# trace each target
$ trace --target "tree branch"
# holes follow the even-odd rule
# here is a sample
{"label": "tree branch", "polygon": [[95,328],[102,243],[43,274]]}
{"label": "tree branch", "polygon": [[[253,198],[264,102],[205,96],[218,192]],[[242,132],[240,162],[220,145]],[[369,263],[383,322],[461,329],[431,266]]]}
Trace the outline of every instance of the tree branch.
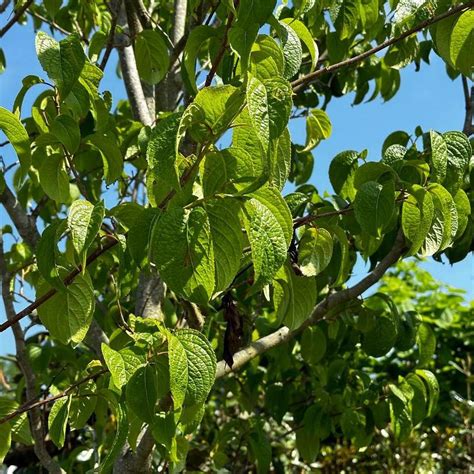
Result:
{"label": "tree branch", "polygon": [[430,18],[422,22],[398,36],[387,40],[375,47],[365,52],[353,57],[323,68],[303,76],[297,79],[291,83],[294,93],[300,90],[305,86],[314,81],[320,75],[335,71],[350,65],[356,64],[382,50],[436,23],[457,13],[470,9],[474,6],[474,1],[470,1],[470,2],[458,5],[443,13],[432,18]]}
{"label": "tree branch", "polygon": [[207,75],[204,87],[210,86],[215,75],[218,67],[225,53],[226,49],[228,45],[228,33],[231,27],[234,20],[234,13],[229,13],[221,45],[219,50],[212,64],[209,74]]}
{"label": "tree branch", "polygon": [[40,236],[37,230],[34,217],[28,215],[22,207],[9,187],[5,184],[4,190],[0,195],[0,201],[4,206],[8,214],[23,240],[33,249],[35,248]]}
{"label": "tree branch", "polygon": [[[47,450],[45,444],[45,434],[41,412],[36,408],[29,409],[29,419],[31,431],[34,441],[34,450],[42,466],[50,472],[55,474],[64,472],[59,465],[52,459]],[[29,361],[26,349],[23,330],[19,324],[13,324],[13,331],[16,349],[16,357],[25,381],[26,397],[30,399],[35,396],[36,388],[36,378]],[[12,293],[11,292],[11,276],[7,271],[6,259],[4,253],[3,236],[0,232],[0,264],[2,284],[2,296],[8,320],[12,320],[15,316],[15,312]]]}
{"label": "tree branch", "polygon": [[15,13],[13,16],[5,26],[1,29],[0,30],[0,38],[1,38],[8,32],[10,28],[14,26],[16,23],[31,5],[32,4],[34,0],[27,0]]}
{"label": "tree branch", "polygon": [[292,331],[285,326],[270,334],[252,343],[245,348],[234,354],[234,363],[232,368],[222,360],[217,364],[216,378],[220,378],[244,366],[247,362],[271,349],[284,343],[290,340],[306,328],[316,323],[325,317],[328,312],[336,307],[349,301],[359,296],[376,283],[377,283],[387,270],[392,265],[398,260],[405,250],[405,244],[403,236],[401,232],[399,232],[393,248],[365,278],[352,287],[329,295],[325,299],[315,306],[309,318],[298,328]]}
{"label": "tree branch", "polygon": [[467,78],[463,75],[461,76],[462,80],[463,90],[465,102],[465,120],[463,128],[463,133],[469,137],[474,133],[473,118],[474,96],[474,85],[469,92],[469,88]]}

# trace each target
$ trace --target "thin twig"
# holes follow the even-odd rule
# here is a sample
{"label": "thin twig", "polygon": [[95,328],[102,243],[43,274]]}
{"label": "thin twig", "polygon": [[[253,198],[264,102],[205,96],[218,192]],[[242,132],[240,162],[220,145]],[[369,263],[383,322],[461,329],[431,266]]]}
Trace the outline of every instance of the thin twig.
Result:
{"label": "thin twig", "polygon": [[224,33],[221,45],[213,63],[209,73],[207,76],[204,87],[210,86],[215,75],[218,67],[225,53],[226,49],[228,45],[228,33],[231,27],[234,20],[234,13],[229,13]]}
{"label": "thin twig", "polygon": [[27,0],[15,13],[14,15],[5,26],[1,29],[0,30],[0,38],[4,36],[9,30],[12,26],[13,27],[29,7],[30,7],[34,0]]}
{"label": "thin twig", "polygon": [[97,372],[88,376],[73,384],[61,392],[56,395],[46,398],[42,400],[33,399],[26,402],[22,406],[10,413],[6,416],[0,419],[0,425],[5,423],[19,415],[26,412],[31,410],[48,404],[59,399],[67,396],[75,389],[81,385],[89,381],[94,379],[103,374],[108,372],[108,369],[104,368]]}
{"label": "thin twig", "polygon": [[458,5],[447,11],[441,14],[426,20],[422,22],[398,36],[387,40],[375,47],[365,52],[353,57],[323,68],[303,76],[291,83],[294,92],[298,91],[321,75],[338,70],[347,66],[355,64],[396,43],[444,19],[468,9],[472,8],[474,5],[474,0],[467,3]]}

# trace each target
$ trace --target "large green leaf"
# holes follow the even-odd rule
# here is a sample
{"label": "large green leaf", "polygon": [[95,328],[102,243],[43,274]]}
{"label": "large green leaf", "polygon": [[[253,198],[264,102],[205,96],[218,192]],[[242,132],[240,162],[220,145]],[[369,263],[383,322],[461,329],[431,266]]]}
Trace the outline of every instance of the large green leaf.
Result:
{"label": "large green leaf", "polygon": [[418,329],[417,335],[418,355],[418,367],[422,368],[430,364],[431,361],[436,349],[436,337],[434,332],[428,324],[422,323]]}
{"label": "large green leaf", "polygon": [[158,400],[158,391],[157,386],[158,382],[154,368],[150,365],[146,365],[138,368],[127,383],[126,388],[126,395],[127,403],[130,408],[143,422],[152,423],[155,415],[155,407]]}
{"label": "large green leaf", "polygon": [[107,454],[101,462],[99,469],[99,473],[107,473],[111,472],[115,461],[123,447],[127,439],[129,427],[127,412],[123,402],[119,402],[117,395],[113,392],[109,390],[102,390],[101,394],[112,408],[116,422],[116,429],[111,433],[115,435]]}
{"label": "large green leaf", "polygon": [[58,264],[59,257],[58,242],[66,227],[66,222],[63,220],[58,220],[45,228],[37,245],[36,250],[36,258],[38,269],[45,280],[54,287],[61,291],[65,288],[62,280],[59,275]]}
{"label": "large green leaf", "polygon": [[247,87],[247,102],[249,115],[256,134],[260,140],[263,148],[267,150],[270,137],[270,124],[267,91],[263,83],[257,78],[253,76],[250,76]]}
{"label": "large green leaf", "polygon": [[311,58],[311,71],[315,69],[318,61],[319,55],[318,46],[311,33],[303,22],[293,18],[285,18],[280,21],[286,24],[292,29],[293,29],[300,39],[306,46],[310,54]]}
{"label": "large green leaf", "polygon": [[474,11],[471,9],[462,13],[453,25],[450,37],[450,44],[449,48],[450,60],[454,67],[466,76],[472,78],[474,71],[474,60],[473,56],[474,46]]}
{"label": "large green leaf", "polygon": [[274,22],[273,25],[276,29],[278,35],[281,42],[284,59],[284,65],[283,78],[289,79],[296,75],[300,68],[302,60],[302,48],[300,40],[295,30],[285,23],[281,22]]}
{"label": "large green leaf", "polygon": [[81,136],[79,125],[70,115],[58,115],[51,124],[50,131],[62,144],[70,154],[74,154],[77,150],[80,144]]}
{"label": "large green leaf", "polygon": [[4,464],[3,463],[5,457],[9,451],[11,447],[11,427],[9,423],[5,423],[0,426],[0,463]]}
{"label": "large green leaf", "polygon": [[456,240],[462,236],[470,220],[471,216],[471,206],[470,201],[466,193],[463,189],[459,189],[453,197],[457,212],[458,216],[458,226],[456,234],[453,240]]}
{"label": "large green leaf", "polygon": [[330,11],[332,20],[340,39],[343,40],[351,36],[355,32],[359,17],[359,16],[356,0],[339,0],[334,3]]}
{"label": "large green leaf", "polygon": [[277,190],[270,188],[261,188],[250,200],[245,203],[245,223],[252,252],[252,256],[255,272],[255,284],[258,286],[270,283],[276,273],[286,259],[287,251],[292,235],[292,226],[291,215],[285,202]]}
{"label": "large green leaf", "polygon": [[306,120],[306,143],[304,148],[301,153],[312,150],[318,145],[321,140],[329,138],[332,131],[331,121],[325,111],[318,109],[312,109],[309,113]]}
{"label": "large green leaf", "polygon": [[461,185],[470,160],[472,155],[472,148],[469,140],[462,132],[448,132],[442,135],[442,136],[446,143],[447,149],[447,154],[448,162],[445,179],[442,184],[447,189],[454,195]]}
{"label": "large green leaf", "polygon": [[442,182],[446,175],[448,155],[446,142],[443,137],[434,131],[430,131],[431,153],[431,160],[433,171],[433,181]]}
{"label": "large green leaf", "polygon": [[[293,105],[292,100],[292,91],[291,86],[288,81],[278,77],[271,79],[266,79],[262,81],[267,93],[266,97],[268,108],[269,132],[269,136],[275,139],[281,136],[285,129],[288,123]],[[249,103],[249,113],[251,110],[249,101]]]}
{"label": "large green leaf", "polygon": [[[65,292],[57,293],[38,308],[38,314],[43,324],[48,330],[53,338],[57,339],[65,345],[70,341],[77,344],[84,339],[91,323],[95,305],[94,292],[89,274],[86,273],[81,275],[76,276],[72,283],[68,286]],[[38,296],[44,293],[50,288],[43,284],[38,288]]]}
{"label": "large green leaf", "polygon": [[374,181],[367,181],[358,189],[354,203],[355,216],[359,224],[364,231],[371,235],[378,237],[382,235],[383,231],[390,223],[394,211],[395,195],[393,182],[382,185]]}
{"label": "large green leaf", "polygon": [[[175,406],[175,408],[180,406],[184,401],[188,406],[198,405],[204,403],[211,389],[215,379],[216,369],[216,358],[211,345],[204,335],[197,331],[192,329],[177,330],[173,335],[168,335],[168,343],[170,370],[170,384]],[[186,393],[183,399],[183,392]]]}
{"label": "large green leaf", "polygon": [[18,156],[23,174],[26,174],[31,164],[30,141],[27,133],[24,127],[16,115],[4,108],[0,106],[0,130],[4,133],[8,140],[14,148]]}
{"label": "large green leaf", "polygon": [[66,171],[63,158],[60,154],[52,154],[48,156],[44,155],[38,169],[40,184],[46,194],[52,199],[58,203],[62,203],[67,202],[70,198],[69,181],[69,177]]}
{"label": "large green leaf", "polygon": [[344,151],[334,157],[330,164],[329,171],[329,177],[335,192],[343,198],[353,200],[355,196],[354,179],[355,172],[358,167],[358,161],[359,153],[355,151]]}
{"label": "large green leaf", "polygon": [[214,252],[216,280],[215,291],[220,291],[226,289],[232,282],[239,269],[243,246],[243,241],[242,228],[239,217],[240,208],[240,204],[237,200],[230,198],[212,200],[205,206],[208,216]]}
{"label": "large green leaf", "polygon": [[241,68],[244,73],[247,71],[248,67],[249,59],[253,44],[255,42],[258,32],[259,27],[258,23],[253,22],[251,23],[245,23],[239,22],[235,25],[231,27],[228,34],[229,44],[235,53],[239,55],[241,62]]}
{"label": "large green leaf", "polygon": [[156,177],[169,183],[174,189],[178,190],[180,185],[176,163],[176,153],[178,129],[180,122],[181,114],[172,114],[161,120],[158,124],[152,131],[147,149],[147,161],[148,165],[147,178],[147,186],[153,186],[153,181]]}
{"label": "large green leaf", "polygon": [[417,375],[422,378],[427,387],[429,400],[428,405],[428,416],[431,416],[434,412],[436,408],[439,396],[440,388],[437,380],[434,374],[430,371],[421,369],[417,369],[416,372]]}
{"label": "large green leaf", "polygon": [[160,275],[170,288],[177,293],[194,302],[203,304],[207,303],[212,296],[215,284],[215,266],[214,251],[209,220],[207,214],[203,208],[195,207],[188,211],[181,208],[177,208],[165,211],[153,226],[150,244],[150,261],[157,265]]}
{"label": "large green leaf", "polygon": [[362,349],[369,355],[375,357],[381,357],[388,353],[389,351],[394,345],[397,339],[397,324],[395,318],[391,315],[377,315],[373,326],[369,331],[364,334],[364,338],[362,344]]}
{"label": "large green leaf", "polygon": [[301,237],[298,249],[298,263],[302,273],[306,276],[315,276],[322,272],[327,266],[331,260],[333,252],[333,239],[329,231],[323,228],[307,228]]}
{"label": "large green leaf", "polygon": [[62,448],[64,444],[67,424],[69,415],[69,411],[71,403],[71,398],[70,396],[66,398],[61,398],[55,401],[51,408],[48,418],[48,425],[49,435],[51,439],[58,448]]}
{"label": "large green leaf", "polygon": [[289,265],[284,265],[276,274],[274,282],[274,302],[278,319],[292,330],[298,328],[309,316],[315,304],[317,295],[316,284],[316,280],[310,277],[298,276],[295,274],[293,268]]}
{"label": "large green leaf", "polygon": [[103,162],[105,181],[108,186],[113,183],[121,176],[123,167],[123,159],[116,139],[100,133],[96,133],[88,138],[89,142],[100,152]]}
{"label": "large green leaf", "polygon": [[282,50],[275,40],[269,36],[265,35],[259,35],[252,48],[250,70],[252,75],[262,80],[282,76],[285,65],[285,61]]}
{"label": "large green leaf", "polygon": [[95,205],[85,200],[75,200],[69,209],[67,221],[72,242],[84,270],[86,262],[88,250],[99,232],[105,215],[105,210],[103,200]]}
{"label": "large green leaf", "polygon": [[421,247],[431,227],[434,215],[434,207],[431,195],[422,187],[414,184],[410,190],[410,194],[404,202],[402,208],[402,227],[405,237],[411,242],[411,246],[408,255],[415,255]]}
{"label": "large green leaf", "polygon": [[145,357],[140,353],[138,349],[130,348],[125,348],[118,351],[113,349],[106,344],[102,343],[101,349],[104,360],[110,372],[113,382],[117,388],[122,388],[129,381],[132,376],[145,362]]}
{"label": "large green leaf", "polygon": [[296,446],[302,458],[308,463],[314,462],[320,450],[320,440],[318,427],[318,423],[317,421],[320,415],[320,408],[316,405],[311,405],[305,412],[302,425],[296,432]]}
{"label": "large green leaf", "polygon": [[327,345],[326,336],[320,327],[316,326],[310,326],[304,330],[301,339],[301,354],[306,363],[313,365],[317,365],[322,359],[326,353]]}
{"label": "large green leaf", "polygon": [[45,33],[40,31],[36,37],[36,51],[42,67],[47,74],[55,83],[59,91],[62,98],[66,97],[72,89],[79,77],[86,61],[86,57],[82,48],[79,38],[75,35],[70,35],[58,42]]}
{"label": "large green leaf", "polygon": [[141,78],[150,84],[156,84],[162,80],[168,70],[170,61],[169,60],[168,48],[160,32],[155,30],[145,29],[138,34],[135,43],[135,53],[137,68]]}

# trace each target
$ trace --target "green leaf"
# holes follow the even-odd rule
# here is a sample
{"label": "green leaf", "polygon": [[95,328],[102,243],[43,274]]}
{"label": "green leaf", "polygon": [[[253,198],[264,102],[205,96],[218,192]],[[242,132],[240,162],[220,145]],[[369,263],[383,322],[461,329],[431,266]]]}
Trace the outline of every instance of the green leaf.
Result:
{"label": "green leaf", "polygon": [[355,172],[358,167],[358,161],[359,153],[355,151],[344,151],[335,156],[331,162],[329,169],[329,177],[332,185],[335,192],[343,198],[353,201],[355,197],[354,178]]}
{"label": "green leaf", "polygon": [[127,439],[129,428],[127,413],[123,403],[118,402],[117,395],[109,390],[102,390],[101,395],[108,401],[114,412],[116,423],[115,436],[107,454],[101,462],[99,469],[99,473],[107,473],[112,471],[114,462],[119,455]]}
{"label": "green leaf", "polygon": [[186,42],[186,45],[183,52],[183,78],[188,90],[194,94],[198,93],[195,76],[195,66],[199,51],[202,45],[211,38],[218,36],[219,30],[210,26],[204,25],[200,25],[192,29]]}
{"label": "green leaf", "polygon": [[469,222],[471,214],[471,205],[468,197],[466,193],[463,189],[459,189],[453,197],[457,212],[458,216],[458,226],[456,234],[453,240],[456,240],[462,236]]}
{"label": "green leaf", "polygon": [[27,133],[24,127],[16,115],[4,108],[0,106],[0,129],[5,135],[15,150],[19,159],[23,175],[25,175],[29,169],[31,164],[30,141]]}
{"label": "green leaf", "polygon": [[68,420],[71,403],[71,398],[70,396],[66,398],[61,398],[54,402],[48,417],[48,425],[49,435],[51,439],[58,448],[62,448],[64,444],[65,438],[66,428]]}
{"label": "green leaf", "polygon": [[290,174],[292,162],[292,145],[289,131],[287,126],[278,138],[271,140],[269,153],[270,157],[271,166],[269,184],[282,191]]}
{"label": "green leaf", "polygon": [[437,405],[440,390],[438,382],[434,374],[427,370],[417,369],[415,372],[418,376],[422,378],[427,387],[428,391],[428,396],[429,400],[428,405],[428,416],[433,415]]}
{"label": "green leaf", "polygon": [[319,55],[318,46],[311,33],[308,29],[306,25],[302,22],[293,18],[284,18],[280,22],[287,24],[298,36],[300,40],[304,43],[308,50],[310,54],[311,58],[311,67],[310,71],[313,71],[316,67],[318,61]]}
{"label": "green leaf", "polygon": [[168,47],[159,31],[146,29],[138,34],[135,41],[135,53],[136,63],[139,74],[142,79],[150,84],[156,84],[162,80],[168,71],[170,63],[169,58]]}
{"label": "green leaf", "polygon": [[286,204],[278,191],[269,188],[265,188],[245,203],[245,224],[252,252],[252,258],[255,270],[255,285],[260,286],[270,283],[278,270],[286,260],[287,251],[292,235],[292,226],[291,215]]}
{"label": "green leaf", "polygon": [[242,230],[239,215],[241,206],[237,200],[230,198],[211,200],[205,207],[208,216],[214,252],[216,281],[215,290],[217,292],[226,289],[232,282],[239,269],[243,246],[243,241]]}
{"label": "green leaf", "polygon": [[446,143],[442,136],[437,133],[433,131],[430,131],[431,153],[431,159],[433,171],[433,181],[438,182],[442,182],[446,175],[448,155]]}
{"label": "green leaf", "polygon": [[21,116],[21,111],[25,95],[29,90],[29,89],[35,85],[45,83],[42,79],[35,75],[26,75],[22,80],[22,87],[18,93],[13,104],[12,112],[19,117]]}
{"label": "green leaf", "polygon": [[239,22],[231,27],[228,34],[229,44],[233,51],[240,57],[241,63],[241,68],[244,73],[247,71],[248,67],[249,59],[253,44],[255,42],[258,32],[259,27],[258,23],[245,23]]}
{"label": "green leaf", "polygon": [[275,8],[276,0],[242,0],[239,2],[238,15],[238,20],[244,24],[247,24],[251,22],[255,22],[262,26],[265,23]]}
{"label": "green leaf", "polygon": [[71,429],[81,429],[85,427],[89,418],[95,410],[97,404],[96,385],[91,379],[90,381],[82,385],[79,391],[78,397],[72,398],[69,414],[69,422]]}
{"label": "green leaf", "polygon": [[67,221],[68,227],[73,245],[81,262],[83,271],[85,270],[88,250],[99,232],[105,215],[105,210],[103,200],[95,205],[85,200],[75,200],[69,209]]}
{"label": "green leaf", "polygon": [[155,407],[158,400],[157,383],[158,383],[155,370],[151,365],[147,365],[138,368],[127,383],[126,388],[126,394],[127,404],[136,415],[144,422],[151,423],[155,415]]}
{"label": "green leaf", "polygon": [[368,181],[361,186],[357,192],[354,202],[354,206],[355,216],[362,229],[369,234],[377,237],[381,236],[384,230],[390,223],[394,211],[395,201],[395,195],[393,182],[382,185],[373,181]]}
{"label": "green leaf", "polygon": [[430,364],[431,361],[436,349],[436,338],[434,332],[428,324],[422,323],[418,329],[417,335],[418,355],[418,367],[422,368]]}
{"label": "green leaf", "polygon": [[470,160],[472,155],[472,150],[470,142],[464,134],[460,132],[448,132],[442,135],[446,143],[448,155],[448,164],[446,173],[446,177],[442,184],[447,189],[454,195],[461,185]]}
{"label": "green leaf", "polygon": [[134,261],[141,266],[144,262],[148,254],[148,246],[151,236],[153,225],[159,217],[161,213],[158,209],[150,207],[142,210],[136,217],[136,218],[131,226],[127,235],[127,248]]}
{"label": "green leaf", "polygon": [[333,4],[333,6],[330,12],[335,29],[338,34],[340,39],[343,40],[354,34],[359,18],[357,3],[353,0],[339,0]]}
{"label": "green leaf", "polygon": [[4,459],[9,451],[11,446],[12,439],[11,438],[11,427],[9,423],[5,423],[0,425],[0,465],[3,464]]}
{"label": "green leaf", "polygon": [[58,242],[66,227],[66,222],[62,219],[52,223],[52,224],[45,228],[37,245],[36,250],[36,260],[39,271],[45,280],[58,290],[63,292],[64,286],[63,282],[60,277],[58,269],[59,257]]}
{"label": "green leaf", "polygon": [[68,115],[58,115],[51,124],[50,131],[62,144],[70,154],[74,154],[77,150],[80,144],[81,139],[81,135],[78,122]]}
{"label": "green leaf", "polygon": [[36,51],[40,62],[43,69],[55,83],[63,99],[69,94],[79,77],[86,61],[86,57],[82,48],[79,38],[75,35],[70,35],[58,42],[45,33],[40,31],[36,37]]}
{"label": "green leaf", "polygon": [[67,202],[70,198],[69,181],[69,177],[65,169],[63,158],[60,154],[44,155],[38,168],[39,178],[41,186],[46,194],[52,199],[58,203],[62,203]]}
{"label": "green leaf", "polygon": [[451,31],[449,53],[451,62],[457,70],[469,78],[472,78],[474,71],[474,61],[473,57],[474,45],[474,10],[467,10],[461,14],[454,24]]}
{"label": "green leaf", "polygon": [[[57,293],[39,307],[38,312],[41,321],[48,330],[53,338],[57,339],[65,345],[71,341],[77,344],[83,340],[88,330],[92,320],[95,305],[94,292],[89,275],[86,273],[77,276],[67,288],[65,292]],[[43,284],[38,288],[38,295],[42,295],[49,289],[48,286]]]}
{"label": "green leaf", "polygon": [[364,334],[364,338],[362,344],[362,349],[369,355],[375,357],[385,356],[394,345],[397,339],[397,325],[394,317],[387,315],[377,315],[375,318],[375,322],[373,327],[368,332]]}
{"label": "green leaf", "polygon": [[430,193],[426,191],[422,186],[414,185],[409,190],[410,194],[404,202],[402,206],[402,227],[405,237],[411,242],[411,246],[408,255],[415,255],[421,247],[431,227],[434,215],[434,209],[433,200]]}
{"label": "green leaf", "polygon": [[455,203],[450,193],[442,186],[438,184],[432,184],[427,188],[433,200],[434,208],[434,216],[430,230],[427,235],[422,250],[422,255],[427,257],[452,245],[452,242],[457,232],[458,224],[458,217]]}
{"label": "green leaf", "polygon": [[137,370],[145,364],[145,358],[137,349],[131,348],[127,348],[116,351],[106,344],[102,343],[101,348],[105,363],[111,374],[111,376],[115,386],[120,389],[126,384]]}
{"label": "green leaf", "polygon": [[326,352],[327,344],[326,337],[322,329],[317,326],[312,326],[305,329],[301,338],[301,354],[305,362],[311,365],[317,365],[323,358]]}
{"label": "green leaf", "polygon": [[285,265],[276,273],[274,283],[274,304],[277,311],[278,320],[282,322],[292,330],[296,329],[307,319],[314,307],[316,300],[317,292],[315,279],[302,276],[296,276],[290,265]]}
{"label": "green leaf", "polygon": [[123,159],[116,139],[100,133],[97,133],[88,137],[88,141],[100,152],[103,162],[105,181],[108,186],[120,178],[123,167]]}
{"label": "green leaf", "polygon": [[288,80],[298,73],[302,60],[302,48],[300,40],[295,30],[285,23],[281,22],[274,22],[273,24],[280,39],[282,47],[284,59],[284,66],[283,77]]}
{"label": "green leaf", "polygon": [[[168,335],[168,343],[170,370],[170,385],[174,400],[175,408],[180,407],[184,401],[189,406],[198,405],[204,403],[211,389],[215,379],[216,369],[216,360],[214,352],[211,345],[204,335],[197,331],[192,329],[177,330],[173,335]],[[185,398],[183,399],[184,392],[185,390]]]}
{"label": "green leaf", "polygon": [[147,161],[148,165],[147,178],[147,188],[149,185],[149,179],[151,182],[155,178],[159,178],[170,183],[175,190],[179,190],[180,186],[178,172],[176,164],[177,135],[181,117],[181,114],[171,114],[159,122],[157,126],[153,129],[150,138],[147,149]]}
{"label": "green leaf", "polygon": [[157,265],[160,275],[170,288],[172,290],[189,300],[201,304],[206,304],[212,296],[215,284],[215,263],[209,219],[204,209],[196,207],[188,211],[181,208],[170,209],[162,214],[153,227],[150,244],[150,261]]}
{"label": "green leaf", "polygon": [[268,144],[270,137],[270,124],[267,91],[264,85],[260,80],[253,76],[250,76],[247,87],[247,100],[248,110],[251,122],[264,150],[268,150]]}
{"label": "green leaf", "polygon": [[261,80],[282,76],[285,65],[285,61],[282,50],[273,38],[266,35],[259,35],[252,49],[250,69],[252,75]]}
{"label": "green leaf", "polygon": [[292,88],[288,81],[281,78],[274,78],[272,79],[266,79],[262,81],[267,93],[266,97],[268,106],[269,134],[270,138],[276,138],[280,137],[286,128],[289,120],[293,104],[292,101]]}
{"label": "green leaf", "polygon": [[184,125],[188,128],[193,139],[199,142],[204,142],[215,141],[228,129],[235,117],[241,109],[243,107],[245,96],[242,90],[230,85],[221,85],[223,86],[209,87],[201,89],[195,98],[193,103],[189,106],[183,116]]}
{"label": "green leaf", "polygon": [[320,408],[316,405],[311,405],[306,411],[303,418],[303,426],[296,431],[296,446],[302,458],[308,463],[313,463],[320,451],[320,439],[318,431],[318,420]]}
{"label": "green leaf", "polygon": [[302,273],[306,276],[316,276],[326,268],[331,260],[333,252],[333,240],[331,234],[325,228],[307,228],[301,237],[298,249],[298,263]]}
{"label": "green leaf", "polygon": [[320,142],[322,140],[330,137],[332,130],[331,122],[325,111],[318,109],[312,109],[309,113],[306,120],[306,143],[304,149],[299,152],[301,153],[310,151],[316,147]]}
{"label": "green leaf", "polygon": [[186,351],[178,338],[173,333],[168,333],[167,337],[168,343],[169,373],[170,371],[170,388],[173,399],[174,410],[179,409],[183,404],[186,397],[186,393],[188,382],[188,364]]}

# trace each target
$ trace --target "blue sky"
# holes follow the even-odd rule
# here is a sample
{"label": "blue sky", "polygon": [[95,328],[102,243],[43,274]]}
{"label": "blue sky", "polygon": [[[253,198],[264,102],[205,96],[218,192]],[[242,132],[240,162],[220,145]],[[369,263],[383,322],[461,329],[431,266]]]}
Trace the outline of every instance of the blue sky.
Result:
{"label": "blue sky", "polygon": [[[420,71],[416,73],[413,65],[402,71],[401,87],[395,98],[385,104],[381,99],[352,107],[352,95],[333,100],[329,105],[327,111],[332,122],[333,135],[314,150],[315,166],[311,181],[320,192],[332,190],[328,178],[328,169],[331,159],[339,152],[349,149],[359,150],[368,149],[370,159],[379,161],[382,144],[387,135],[396,130],[402,130],[412,133],[418,124],[425,130],[433,129],[442,132],[461,129],[464,119],[464,106],[461,79],[451,81],[445,73],[444,63],[432,52],[430,66],[423,63]],[[36,57],[34,45],[34,33],[30,24],[26,27],[14,26],[2,41],[1,46],[7,59],[7,70],[0,77],[0,106],[11,108],[24,76],[33,74],[45,77]],[[470,299],[474,298],[474,261],[471,254],[467,259],[453,266],[428,260],[419,264],[431,272],[437,279],[466,290]],[[111,91],[115,101],[125,96],[123,84],[115,75],[116,57],[114,53],[109,62],[102,85],[102,89]],[[303,143],[305,138],[304,120],[297,120],[291,126],[293,141]],[[0,335],[0,355],[13,351],[13,341],[9,332]],[[25,116],[29,115],[31,104],[42,86],[36,86],[27,95],[23,108]],[[10,147],[2,147],[0,153],[7,164],[17,159]],[[367,269],[360,262],[355,269],[354,278],[359,279]],[[8,219],[2,207],[0,211],[1,224],[7,223]],[[5,319],[4,308],[0,306],[0,322]],[[24,304],[18,304],[17,309],[21,309]]]}

